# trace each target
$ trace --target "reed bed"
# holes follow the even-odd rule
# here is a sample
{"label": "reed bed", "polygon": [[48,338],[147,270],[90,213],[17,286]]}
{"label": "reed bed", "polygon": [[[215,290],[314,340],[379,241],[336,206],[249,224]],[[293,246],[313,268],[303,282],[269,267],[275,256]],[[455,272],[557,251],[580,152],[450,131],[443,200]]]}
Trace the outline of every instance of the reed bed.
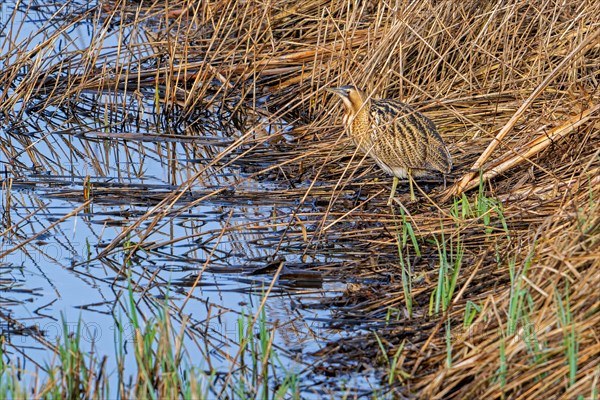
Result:
{"label": "reed bed", "polygon": [[[93,257],[121,274],[140,253],[166,255],[160,250],[194,239],[205,255],[200,272],[184,286],[190,297],[204,270],[233,270],[215,259],[221,240],[236,242],[266,267],[253,271],[273,278],[266,294],[276,291],[281,276],[307,281],[327,279],[349,282],[347,292],[325,304],[336,311],[330,327],[355,330],[356,335],[329,344],[313,355],[316,372],[336,375],[377,366],[384,396],[433,398],[597,398],[599,380],[600,272],[600,124],[600,4],[595,1],[473,1],[371,2],[321,1],[264,3],[227,1],[103,2],[90,8],[73,4],[48,19],[60,21],[59,29],[42,40],[24,39],[32,50],[21,51],[25,44],[3,41],[0,104],[4,132],[1,145],[11,186],[34,186],[51,196],[81,203],[81,208],[122,202],[136,206],[115,239],[101,245]],[[410,203],[405,192],[399,196],[403,205],[385,206],[392,180],[352,146],[341,130],[342,107],[322,88],[353,84],[382,97],[394,97],[413,105],[434,120],[452,153],[455,166],[446,185],[440,180],[419,181],[420,200]],[[224,212],[222,228],[158,241],[154,235],[159,228],[206,204],[228,208],[247,204],[273,206],[273,212],[248,221]],[[55,52],[60,37],[84,21],[93,22],[94,40],[83,49]],[[168,184],[126,183],[144,176],[144,165],[131,160],[160,160],[168,169]],[[108,180],[110,155],[121,157],[119,180]],[[32,217],[5,222],[4,236]],[[92,167],[84,176],[75,166],[84,159]],[[71,164],[60,163],[58,154],[70,154]],[[38,174],[37,170],[51,171],[54,179]],[[181,162],[178,151],[194,162]],[[81,124],[82,115],[96,122]]]}

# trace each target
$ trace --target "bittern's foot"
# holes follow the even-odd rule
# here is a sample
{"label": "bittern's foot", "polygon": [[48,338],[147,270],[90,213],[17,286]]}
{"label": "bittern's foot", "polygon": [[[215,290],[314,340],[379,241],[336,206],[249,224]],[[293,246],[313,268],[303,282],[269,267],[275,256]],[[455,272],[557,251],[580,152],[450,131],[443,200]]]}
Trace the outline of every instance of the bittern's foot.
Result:
{"label": "bittern's foot", "polygon": [[410,199],[406,199],[402,200],[402,199],[398,197],[394,197],[396,198],[393,198],[393,202],[399,205],[403,206],[407,206],[416,205],[421,203],[422,199],[418,198],[417,198],[414,200]]}
{"label": "bittern's foot", "polygon": [[393,201],[397,204],[404,208],[404,204],[402,202],[399,198],[394,198]]}
{"label": "bittern's foot", "polygon": [[[394,202],[403,210],[404,214],[409,216],[411,215],[407,207],[407,205],[413,202],[405,203],[407,202],[403,202],[398,198],[393,198]],[[392,205],[391,207],[393,207]]]}
{"label": "bittern's foot", "polygon": [[392,196],[391,195],[388,199],[387,204],[387,206],[391,206],[394,201],[395,201],[399,202],[400,201],[396,198]]}

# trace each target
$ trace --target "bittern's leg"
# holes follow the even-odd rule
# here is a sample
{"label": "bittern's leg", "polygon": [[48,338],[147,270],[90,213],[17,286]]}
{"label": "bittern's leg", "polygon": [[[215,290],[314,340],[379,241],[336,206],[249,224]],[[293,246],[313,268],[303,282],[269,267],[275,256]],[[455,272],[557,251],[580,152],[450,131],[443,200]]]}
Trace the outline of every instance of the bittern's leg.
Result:
{"label": "bittern's leg", "polygon": [[409,181],[410,193],[410,197],[411,201],[415,201],[416,199],[416,197],[414,193],[413,185],[412,170],[410,169],[408,169],[407,173]]}
{"label": "bittern's leg", "polygon": [[391,191],[389,199],[387,204],[388,206],[391,205],[393,199],[396,191],[399,180],[395,175],[393,178],[393,182]]}

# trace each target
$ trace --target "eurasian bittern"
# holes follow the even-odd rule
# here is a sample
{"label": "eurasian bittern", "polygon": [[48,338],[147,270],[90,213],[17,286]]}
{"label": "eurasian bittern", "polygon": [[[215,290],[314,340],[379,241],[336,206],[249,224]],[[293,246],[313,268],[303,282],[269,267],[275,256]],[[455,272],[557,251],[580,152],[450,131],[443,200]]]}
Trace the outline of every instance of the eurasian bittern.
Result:
{"label": "eurasian bittern", "polygon": [[326,90],[341,97],[346,111],[343,118],[344,127],[359,149],[370,156],[384,171],[393,176],[393,183],[388,205],[392,202],[398,182],[398,178],[409,178],[411,200],[415,199],[413,188],[413,177],[422,177],[429,176],[434,172],[448,174],[452,167],[451,155],[432,121],[408,105],[392,99],[372,99],[363,91],[353,86],[345,86],[338,88],[327,88]]}

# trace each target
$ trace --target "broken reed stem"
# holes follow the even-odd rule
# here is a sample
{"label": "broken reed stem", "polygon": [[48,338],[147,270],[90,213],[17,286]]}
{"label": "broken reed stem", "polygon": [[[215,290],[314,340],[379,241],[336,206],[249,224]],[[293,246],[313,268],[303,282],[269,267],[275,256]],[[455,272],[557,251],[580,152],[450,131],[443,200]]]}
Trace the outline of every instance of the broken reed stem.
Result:
{"label": "broken reed stem", "polygon": [[512,129],[523,114],[563,68],[576,59],[576,56],[581,56],[590,45],[596,45],[595,40],[600,34],[600,29],[596,29],[560,62],[535,89],[504,126],[480,156],[470,169],[468,173],[448,191],[448,195],[442,200],[445,201],[452,195],[458,196],[468,188],[478,171],[488,159],[492,153],[505,137]]}
{"label": "broken reed stem", "polygon": [[586,110],[579,115],[571,117],[567,122],[548,133],[543,133],[523,147],[527,149],[525,152],[514,155],[514,151],[509,151],[498,159],[505,159],[511,156],[513,157],[507,160],[485,172],[481,177],[473,175],[470,181],[464,181],[468,175],[461,182],[462,191],[466,191],[477,187],[480,183],[480,181],[484,183],[515,166],[521,164],[542,151],[556,141],[574,132],[585,123],[589,121],[600,108],[600,104]]}

